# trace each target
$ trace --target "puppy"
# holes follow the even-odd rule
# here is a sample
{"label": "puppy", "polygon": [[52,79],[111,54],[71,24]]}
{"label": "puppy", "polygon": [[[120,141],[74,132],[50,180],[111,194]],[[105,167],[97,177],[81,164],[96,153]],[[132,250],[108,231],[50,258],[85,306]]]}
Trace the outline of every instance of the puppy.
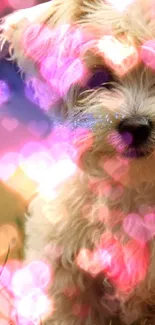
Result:
{"label": "puppy", "polygon": [[[58,325],[147,324],[154,324],[155,291],[154,254],[155,208],[155,173],[154,169],[155,159],[155,96],[154,49],[155,26],[154,19],[154,1],[135,0],[125,6],[124,10],[117,7],[115,2],[98,0],[86,1],[78,0],[74,1],[70,0],[64,1],[54,0],[45,4],[18,12],[6,18],[2,25],[2,42],[9,42],[12,55],[25,75],[26,80],[31,80],[42,107],[50,114],[54,107],[60,110],[66,125],[58,128],[58,135],[65,131],[69,132],[68,142],[75,151],[70,157],[75,165],[74,172],[67,178],[48,193],[48,199],[40,193],[31,202],[25,228],[26,237],[25,248],[25,264],[38,260],[45,263],[50,267],[51,279],[46,289],[49,300],[48,308],[42,316],[43,324]],[[50,54],[51,59],[60,57],[56,73],[52,76],[45,72],[42,65]],[[73,61],[79,59],[84,71],[77,77],[81,65],[77,65],[74,73],[70,67]],[[44,103],[36,79],[44,88],[44,95],[47,91],[48,102]],[[66,69],[66,58],[70,59]],[[51,185],[53,181],[49,174]]]}

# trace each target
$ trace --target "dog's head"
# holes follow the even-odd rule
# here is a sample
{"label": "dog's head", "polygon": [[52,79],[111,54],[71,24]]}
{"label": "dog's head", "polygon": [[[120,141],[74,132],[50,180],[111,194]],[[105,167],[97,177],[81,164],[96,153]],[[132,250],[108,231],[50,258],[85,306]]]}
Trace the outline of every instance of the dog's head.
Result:
{"label": "dog's head", "polygon": [[[84,20],[84,25],[91,26],[91,21],[96,27],[96,48],[85,55],[86,63],[90,68],[91,74],[86,86],[89,90],[81,93],[77,99],[75,107],[76,115],[76,119],[79,114],[79,119],[85,119],[85,127],[92,128],[92,135],[93,141],[87,152],[82,158],[87,170],[91,170],[95,174],[100,173],[102,168],[112,176],[115,174],[117,181],[120,173],[120,179],[127,184],[138,184],[144,181],[151,182],[155,180],[154,166],[155,160],[155,76],[154,53],[155,40],[154,7],[153,1],[142,1],[134,0],[121,11],[116,6],[116,1],[113,1],[113,5],[102,3],[99,11],[95,8]],[[105,32],[102,36],[102,27]],[[114,169],[114,165],[119,167]],[[122,169],[122,173],[118,172]]]}
{"label": "dog's head", "polygon": [[[97,175],[101,173],[102,161],[117,161],[118,165],[126,166],[130,172],[130,179],[151,182],[155,176],[154,170],[155,156],[155,80],[154,47],[155,28],[154,17],[155,12],[154,1],[150,0],[134,0],[122,5],[115,1],[110,0],[74,1],[70,0],[65,2],[53,1],[31,9],[21,11],[6,18],[2,27],[2,39],[9,42],[13,51],[13,56],[17,61],[20,67],[27,75],[27,79],[31,81],[37,90],[44,85],[44,89],[48,94],[48,103],[45,104],[46,108],[52,106],[53,96],[56,103],[61,98],[63,110],[69,121],[74,122],[89,132],[83,132],[84,136],[80,138],[80,146],[84,145],[87,150],[81,149],[83,165],[87,171]],[[91,138],[89,145],[85,143]],[[43,99],[44,92],[40,91]]]}

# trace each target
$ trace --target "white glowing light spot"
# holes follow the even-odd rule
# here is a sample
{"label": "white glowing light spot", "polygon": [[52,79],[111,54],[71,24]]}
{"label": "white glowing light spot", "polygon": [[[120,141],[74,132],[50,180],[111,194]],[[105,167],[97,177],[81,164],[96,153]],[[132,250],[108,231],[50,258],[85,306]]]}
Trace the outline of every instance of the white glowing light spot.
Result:
{"label": "white glowing light spot", "polygon": [[107,60],[109,65],[112,65],[116,70],[119,74],[124,74],[136,64],[137,64],[139,57],[137,52],[134,46],[127,41],[124,40],[120,41],[111,35],[107,35],[103,37],[103,38],[99,40],[98,45],[98,49],[99,49],[101,53],[103,53],[105,60]]}
{"label": "white glowing light spot", "polygon": [[120,0],[110,0],[106,1],[110,4],[112,4],[118,11],[123,12],[127,7],[127,6],[131,4],[134,0],[122,0],[124,1]]}
{"label": "white glowing light spot", "polygon": [[25,145],[21,151],[20,167],[26,174],[29,177],[33,180],[39,183],[44,180],[45,175],[53,163],[52,157],[51,156],[48,151],[45,147],[34,142],[30,142]]}
{"label": "white glowing light spot", "polygon": [[[29,321],[33,321],[37,320],[41,317],[47,312],[48,312],[49,306],[49,301],[45,294],[43,294],[41,290],[36,290],[36,291],[26,296],[22,297],[22,299],[18,300],[16,300],[16,308],[19,315],[19,316],[27,318]],[[51,304],[50,307],[51,309]]]}
{"label": "white glowing light spot", "polygon": [[50,281],[51,275],[49,267],[44,263],[41,261],[34,261],[25,267],[16,271],[13,276],[12,278],[11,285],[11,290],[16,297],[19,297],[24,296],[39,289],[43,289],[46,288]]}
{"label": "white glowing light spot", "polygon": [[64,159],[62,159],[56,163],[50,168],[46,174],[44,181],[41,183],[40,184],[38,190],[40,194],[44,197],[48,198],[50,199],[52,195],[53,197],[53,198],[57,196],[56,191],[55,193],[54,188],[60,184],[75,173],[77,168],[76,164],[75,164],[68,158]]}

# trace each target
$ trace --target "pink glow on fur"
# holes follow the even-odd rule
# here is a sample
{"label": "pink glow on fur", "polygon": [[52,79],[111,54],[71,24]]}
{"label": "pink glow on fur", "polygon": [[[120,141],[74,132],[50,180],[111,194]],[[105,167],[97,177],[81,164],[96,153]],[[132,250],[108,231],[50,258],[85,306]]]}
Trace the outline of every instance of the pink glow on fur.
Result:
{"label": "pink glow on fur", "polygon": [[68,25],[64,25],[54,30],[51,30],[46,27],[38,26],[33,25],[27,29],[24,36],[24,40],[23,44],[26,54],[34,60],[38,64],[40,73],[46,81],[60,97],[65,95],[72,84],[78,82],[82,82],[85,77],[86,70],[83,63],[80,58],[81,54],[83,50],[86,46],[86,38],[78,28],[74,29]]}
{"label": "pink glow on fur", "polygon": [[124,218],[124,213],[123,215],[122,211],[114,209],[110,209],[103,205],[104,206],[100,205],[97,212],[98,216],[98,219],[99,221],[104,223],[108,228],[112,229],[119,224],[122,223],[122,222]]}
{"label": "pink glow on fur", "polygon": [[124,229],[128,235],[132,238],[133,238],[143,246],[144,246],[146,242],[151,240],[154,237],[155,233],[155,215],[154,213],[150,213],[143,216],[145,217],[143,217],[135,213],[132,213],[125,217],[123,224],[124,228]]}
{"label": "pink glow on fur", "polygon": [[66,287],[64,290],[64,294],[67,298],[71,298],[76,297],[80,294],[80,290],[75,286],[68,286],[70,287]]}
{"label": "pink glow on fur", "polygon": [[153,39],[151,40],[149,40],[144,43],[141,47],[140,56],[142,61],[148,66],[154,70],[155,70],[155,40]]}
{"label": "pink glow on fur", "polygon": [[79,81],[83,77],[84,71],[83,65],[80,59],[78,58],[68,59],[64,59],[63,63],[59,66],[59,64],[57,61],[57,57],[50,56],[41,64],[41,68],[40,71],[43,77],[49,82],[51,86],[60,96],[61,97],[65,96],[71,85],[72,85]]}
{"label": "pink glow on fur", "polygon": [[90,312],[90,306],[82,303],[77,303],[75,304],[74,304],[72,309],[72,313],[80,318],[82,318],[83,319],[88,317]]}
{"label": "pink glow on fur", "polygon": [[32,77],[27,80],[24,91],[27,98],[32,102],[38,105],[38,103],[40,107],[46,111],[48,111],[52,106],[54,104],[60,99],[60,95],[57,93],[53,91],[51,91],[51,87],[49,83],[44,81],[44,82],[34,77],[32,79]]}
{"label": "pink glow on fur", "polygon": [[78,166],[80,166],[82,162],[81,161],[82,156],[88,151],[92,148],[94,141],[93,132],[86,128],[80,128],[80,127],[76,129],[78,130],[73,131],[72,136],[72,144],[74,149],[74,154],[72,157],[75,162]]}
{"label": "pink glow on fur", "polygon": [[108,3],[114,6],[118,11],[123,12],[127,7],[127,6],[131,4],[134,0],[122,0],[124,1],[120,0],[107,0],[107,4]]}
{"label": "pink glow on fur", "polygon": [[99,40],[98,44],[98,48],[103,55],[106,62],[110,66],[120,75],[124,75],[126,73],[138,63],[139,57],[135,47],[127,40],[124,39],[120,40],[111,35],[106,35],[101,39]]}
{"label": "pink glow on fur", "polygon": [[121,179],[127,176],[129,169],[129,161],[125,159],[124,159],[121,157],[117,156],[113,158],[104,158],[104,159],[103,163],[101,160],[101,166],[103,166],[103,169],[112,177],[114,181],[121,181]]}
{"label": "pink glow on fur", "polygon": [[123,292],[130,292],[144,279],[146,275],[148,270],[149,258],[149,254],[147,246],[143,247],[140,246],[137,241],[131,240],[124,246],[116,239],[109,235],[104,234],[99,246],[92,251],[86,249],[82,249],[79,253],[76,260],[78,266],[87,272],[94,276],[102,272],[107,276],[118,289]]}
{"label": "pink glow on fur", "polygon": [[90,189],[99,197],[103,197],[101,196],[108,198],[113,201],[119,198],[123,195],[123,190],[124,192],[123,186],[119,185],[115,185],[114,187],[111,181],[95,181],[91,180],[89,183]]}
{"label": "pink glow on fur", "polygon": [[112,133],[111,131],[107,137],[108,143],[114,148],[115,148],[118,153],[123,153],[124,151],[127,147],[129,145],[132,143],[133,139],[132,135],[128,132],[124,133],[123,136],[124,139],[123,142],[117,131],[112,131]]}

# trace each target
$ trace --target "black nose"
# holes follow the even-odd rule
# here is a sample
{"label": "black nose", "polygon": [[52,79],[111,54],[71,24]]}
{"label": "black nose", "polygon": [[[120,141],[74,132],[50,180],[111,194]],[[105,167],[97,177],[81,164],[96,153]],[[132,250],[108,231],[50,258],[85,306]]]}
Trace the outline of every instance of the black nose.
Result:
{"label": "black nose", "polygon": [[125,143],[134,147],[137,147],[145,143],[147,140],[151,132],[152,128],[152,124],[150,120],[148,118],[144,117],[134,117],[130,118],[127,118],[121,121],[119,125],[118,126],[118,131],[122,138]]}

